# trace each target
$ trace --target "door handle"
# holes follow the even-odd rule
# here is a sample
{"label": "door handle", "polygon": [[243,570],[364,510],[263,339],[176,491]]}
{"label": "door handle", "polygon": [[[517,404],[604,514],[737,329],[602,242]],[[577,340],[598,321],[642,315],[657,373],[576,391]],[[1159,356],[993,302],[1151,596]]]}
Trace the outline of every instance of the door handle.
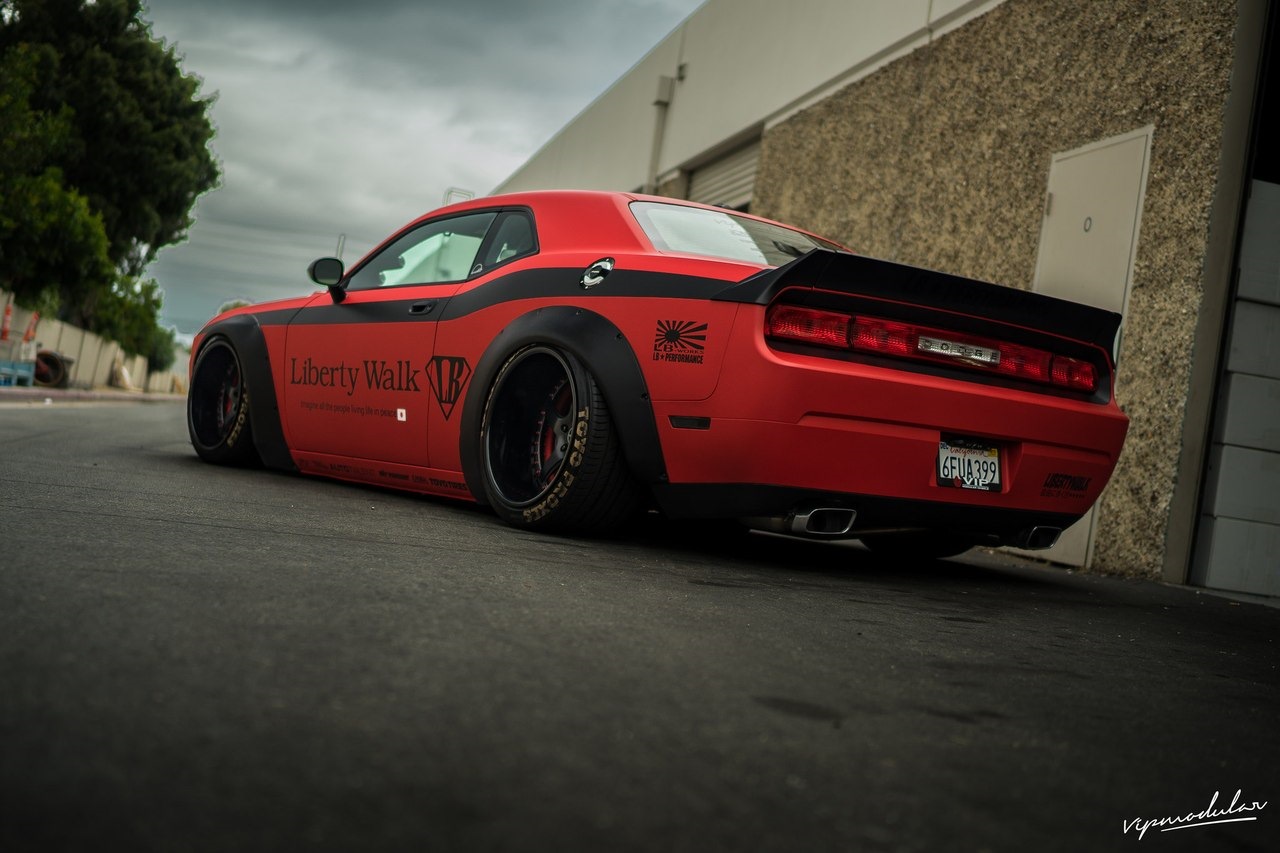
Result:
{"label": "door handle", "polygon": [[427,301],[414,303],[409,307],[409,314],[416,316],[424,316],[430,314],[434,309],[436,305],[436,300],[431,300]]}

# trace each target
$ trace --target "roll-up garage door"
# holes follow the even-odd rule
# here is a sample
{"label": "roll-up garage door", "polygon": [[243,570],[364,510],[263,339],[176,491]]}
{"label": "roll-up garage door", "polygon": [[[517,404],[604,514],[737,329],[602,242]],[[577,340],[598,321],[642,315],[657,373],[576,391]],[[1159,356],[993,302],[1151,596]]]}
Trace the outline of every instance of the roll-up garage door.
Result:
{"label": "roll-up garage door", "polygon": [[752,197],[760,150],[760,144],[758,140],[691,172],[689,188],[689,200],[707,204],[718,205],[744,211],[749,207]]}
{"label": "roll-up garage door", "polygon": [[1280,184],[1254,180],[1244,219],[1239,259],[1237,292],[1226,347],[1225,369],[1215,412],[1215,426],[1190,581],[1207,587],[1270,596],[1280,596],[1280,501],[1275,497],[1280,491],[1280,388],[1280,252],[1274,240],[1280,226]]}

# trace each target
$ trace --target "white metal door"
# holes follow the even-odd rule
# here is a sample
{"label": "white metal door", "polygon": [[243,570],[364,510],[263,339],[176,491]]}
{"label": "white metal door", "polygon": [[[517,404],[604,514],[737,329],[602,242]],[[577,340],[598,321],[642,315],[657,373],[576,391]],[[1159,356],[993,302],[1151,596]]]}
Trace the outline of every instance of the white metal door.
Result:
{"label": "white metal door", "polygon": [[[1153,129],[1149,127],[1053,156],[1052,160],[1033,290],[1050,295],[1125,313],[1140,225]],[[1033,552],[1035,556],[1074,566],[1087,566],[1091,563],[1096,507],[1064,533],[1053,550]]]}

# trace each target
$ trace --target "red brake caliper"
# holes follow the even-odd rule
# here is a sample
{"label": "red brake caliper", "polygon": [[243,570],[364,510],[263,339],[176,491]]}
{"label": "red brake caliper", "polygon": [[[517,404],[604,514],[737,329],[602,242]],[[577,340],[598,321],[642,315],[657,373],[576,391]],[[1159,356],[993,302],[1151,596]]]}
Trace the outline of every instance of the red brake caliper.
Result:
{"label": "red brake caliper", "polygon": [[234,367],[228,369],[222,388],[222,410],[220,414],[219,427],[225,426],[230,420],[234,412],[237,398],[236,389],[237,385]]}
{"label": "red brake caliper", "polygon": [[539,412],[532,442],[532,471],[535,484],[545,486],[554,478],[566,454],[568,443],[568,429],[572,416],[572,397],[569,385],[567,381],[560,383],[547,397]]}

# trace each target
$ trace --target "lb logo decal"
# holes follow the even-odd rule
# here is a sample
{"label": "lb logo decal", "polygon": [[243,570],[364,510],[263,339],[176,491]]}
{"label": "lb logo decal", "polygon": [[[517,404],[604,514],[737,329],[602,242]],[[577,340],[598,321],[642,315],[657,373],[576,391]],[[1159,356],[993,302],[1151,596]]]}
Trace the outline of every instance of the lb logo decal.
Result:
{"label": "lb logo decal", "polygon": [[702,364],[704,359],[704,350],[707,337],[708,324],[694,321],[659,320],[656,327],[653,354],[653,361],[689,364]]}
{"label": "lb logo decal", "polygon": [[450,418],[452,411],[461,397],[472,371],[466,359],[460,357],[436,356],[427,364],[427,371],[432,392],[446,420]]}

